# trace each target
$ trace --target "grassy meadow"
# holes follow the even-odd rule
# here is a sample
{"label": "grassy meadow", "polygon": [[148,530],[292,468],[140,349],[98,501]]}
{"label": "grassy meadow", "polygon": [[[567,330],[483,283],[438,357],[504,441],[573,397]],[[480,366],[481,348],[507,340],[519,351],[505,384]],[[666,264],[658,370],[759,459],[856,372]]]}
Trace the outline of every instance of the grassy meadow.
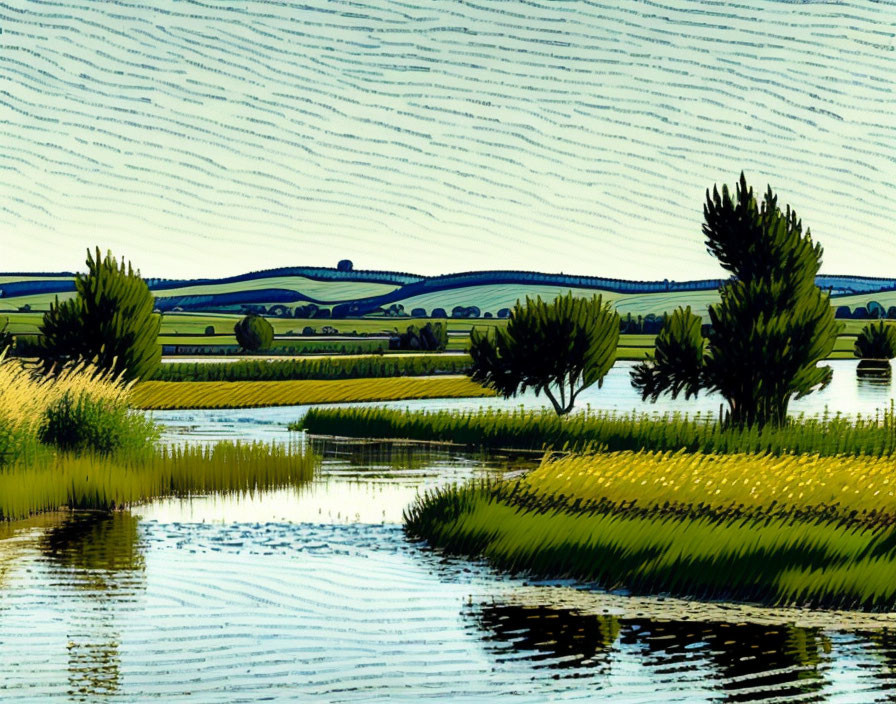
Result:
{"label": "grassy meadow", "polygon": [[896,514],[893,497],[896,469],[895,458],[746,455],[622,453],[546,457],[540,468],[518,480],[447,487],[424,495],[405,514],[408,535],[451,553],[484,558],[499,569],[543,577],[577,579],[610,589],[708,599],[736,599],[774,604],[869,609],[896,609],[896,585],[891,578],[896,565]]}
{"label": "grassy meadow", "polygon": [[465,376],[437,376],[433,377],[401,377],[316,380],[208,382],[167,382],[155,381],[143,382],[134,389],[132,399],[135,407],[147,410],[182,409],[245,408],[271,406],[320,404],[437,398],[482,397],[493,396],[493,392],[478,385]]}

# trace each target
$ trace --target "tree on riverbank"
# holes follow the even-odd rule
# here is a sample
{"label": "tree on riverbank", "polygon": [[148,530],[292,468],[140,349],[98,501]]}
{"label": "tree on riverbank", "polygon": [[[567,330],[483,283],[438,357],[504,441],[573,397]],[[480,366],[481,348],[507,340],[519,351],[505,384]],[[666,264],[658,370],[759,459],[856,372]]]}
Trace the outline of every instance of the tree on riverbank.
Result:
{"label": "tree on riverbank", "polygon": [[632,382],[645,399],[657,400],[663,394],[692,396],[703,390],[719,392],[728,402],[727,422],[735,426],[780,425],[786,423],[788,403],[830,383],[832,368],[816,365],[831,353],[839,330],[828,295],[814,283],[821,264],[822,246],[813,242],[809,230],[803,233],[801,221],[789,206],[782,212],[770,186],[760,206],[742,174],[733,199],[726,185],[707,194],[703,230],[708,250],[733,277],[720,287],[720,302],[709,307],[710,327],[706,341],[698,335],[700,319],[688,310],[677,310],[657,339],[656,355],[633,369]]}
{"label": "tree on riverbank", "polygon": [[73,361],[91,361],[98,369],[111,372],[125,380],[141,379],[151,376],[160,363],[161,347],[156,343],[162,318],[153,312],[154,299],[146,283],[130,264],[120,263],[109,252],[102,258],[98,247],[94,254],[87,250],[87,273],[75,276],[76,297],[62,301],[57,298],[43,318],[40,328],[41,336],[37,352],[46,370]]}
{"label": "tree on riverbank", "polygon": [[595,383],[599,386],[615,361],[620,327],[618,314],[597,295],[589,299],[574,297],[571,292],[550,302],[527,298],[525,305],[517,302],[512,311],[506,328],[497,327],[483,333],[474,328],[471,334],[472,379],[508,398],[531,388],[538,394],[544,392],[558,415],[565,415],[571,411],[580,392]]}

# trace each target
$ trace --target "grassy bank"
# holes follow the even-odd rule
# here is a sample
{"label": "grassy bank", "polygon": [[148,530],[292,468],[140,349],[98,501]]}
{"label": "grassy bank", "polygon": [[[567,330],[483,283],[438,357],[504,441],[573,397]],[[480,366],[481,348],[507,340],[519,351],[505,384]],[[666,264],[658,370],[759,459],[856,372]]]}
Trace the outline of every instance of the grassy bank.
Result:
{"label": "grassy bank", "polygon": [[442,411],[418,411],[355,407],[310,409],[303,419],[293,425],[292,429],[305,429],[312,434],[441,441],[473,446],[524,449],[600,446],[610,451],[643,450],[731,453],[735,452],[808,453],[828,455],[845,454],[888,455],[896,451],[896,415],[891,411],[878,418],[799,418],[783,428],[722,429],[712,418],[674,414],[658,417],[639,413],[583,412],[561,418],[551,411],[508,410]]}
{"label": "grassy bank", "polygon": [[845,608],[890,609],[896,607],[896,537],[893,494],[896,464],[892,459],[801,457],[620,454],[573,456],[558,461],[546,460],[542,467],[519,481],[444,488],[421,498],[405,514],[408,533],[448,552],[486,559],[499,569],[551,578],[575,578],[607,588],[646,594],[663,593],[692,598],[729,599]]}
{"label": "grassy bank", "polygon": [[149,410],[192,408],[237,408],[290,405],[439,398],[492,396],[492,392],[472,382],[467,377],[443,376],[439,377],[410,377],[371,379],[223,382],[146,382],[136,386],[131,397],[136,407]]}
{"label": "grassy bank", "polygon": [[406,376],[461,375],[466,373],[471,363],[469,356],[429,354],[425,355],[344,357],[274,361],[241,361],[221,364],[178,362],[162,364],[153,377],[154,381],[176,382],[189,381],[269,381],[399,377]]}
{"label": "grassy bank", "polygon": [[75,456],[64,454],[47,455],[27,464],[17,464],[0,471],[0,520],[14,520],[61,508],[110,510],[130,506],[157,498],[171,496],[186,496],[211,492],[245,492],[301,485],[311,479],[316,462],[315,456],[310,452],[274,445],[220,443],[212,447],[161,448],[148,458],[128,459],[90,455]]}

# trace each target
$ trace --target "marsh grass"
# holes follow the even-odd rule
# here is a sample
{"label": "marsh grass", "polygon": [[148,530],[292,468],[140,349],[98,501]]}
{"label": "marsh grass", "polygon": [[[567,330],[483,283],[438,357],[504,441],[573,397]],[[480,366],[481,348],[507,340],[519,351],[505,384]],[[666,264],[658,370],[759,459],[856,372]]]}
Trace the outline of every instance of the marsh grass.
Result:
{"label": "marsh grass", "polygon": [[533,449],[553,448],[580,449],[596,446],[608,451],[643,450],[718,453],[792,453],[801,454],[886,456],[896,451],[896,414],[892,408],[874,417],[796,417],[783,427],[731,429],[721,427],[713,416],[674,414],[658,416],[641,413],[621,413],[597,411],[582,411],[561,419],[551,411],[516,409],[510,410],[426,411],[352,407],[348,408],[312,408],[292,428],[318,435],[426,440],[496,448]]}
{"label": "marsh grass", "polygon": [[427,495],[408,510],[405,521],[408,533],[450,553],[486,558],[497,569],[551,578],[573,578],[611,589],[622,589],[641,594],[669,594],[691,598],[747,600],[782,605],[806,605],[845,608],[892,609],[896,604],[896,542],[892,529],[881,531],[829,521],[805,521],[782,518],[725,520],[672,516],[641,516],[523,508],[501,502],[487,486],[448,487]]}
{"label": "marsh grass", "polygon": [[114,457],[83,454],[79,456],[65,454],[45,455],[27,464],[15,464],[0,471],[0,520],[14,520],[61,508],[107,510],[127,507],[157,498],[173,496],[182,497],[213,492],[228,493],[246,493],[302,485],[312,478],[317,459],[315,454],[298,446],[286,447],[275,444],[254,443],[248,444],[220,443],[212,446],[161,447],[152,456]]}
{"label": "marsh grass", "polygon": [[343,357],[328,357],[313,359],[260,361],[256,360],[225,363],[179,362],[165,363],[155,373],[152,380],[170,382],[193,381],[257,381],[312,380],[414,376],[427,376],[443,374],[463,375],[470,369],[471,361],[469,356],[431,354],[426,355]]}

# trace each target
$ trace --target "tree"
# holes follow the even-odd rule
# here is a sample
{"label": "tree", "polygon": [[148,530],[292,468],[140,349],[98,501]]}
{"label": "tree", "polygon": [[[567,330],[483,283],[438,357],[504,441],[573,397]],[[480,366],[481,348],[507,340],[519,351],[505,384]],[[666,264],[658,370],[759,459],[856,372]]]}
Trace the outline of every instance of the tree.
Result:
{"label": "tree", "polygon": [[390,336],[389,349],[402,350],[443,351],[447,345],[447,327],[441,323],[428,323],[420,329],[415,325],[408,326],[405,333]]}
{"label": "tree", "polygon": [[75,279],[76,296],[63,302],[57,298],[43,318],[40,330],[42,336],[38,353],[46,370],[74,361],[93,361],[99,369],[112,372],[126,380],[147,378],[155,371],[160,361],[161,349],[157,342],[161,319],[154,311],[154,299],[147,285],[130,263],[118,262],[109,252],[102,258],[98,247],[93,255],[88,249],[86,274],[78,274]]}
{"label": "tree", "polygon": [[854,347],[855,356],[861,359],[856,371],[861,375],[866,374],[890,376],[891,372],[890,360],[896,357],[896,327],[881,320],[877,324],[873,323],[866,324],[857,338]]}
{"label": "tree", "polygon": [[268,349],[272,344],[274,335],[272,326],[267,320],[251,313],[236,323],[234,330],[239,346],[246,351],[254,351]]}
{"label": "tree", "polygon": [[671,316],[658,337],[655,357],[638,365],[632,372],[632,382],[645,399],[655,400],[663,394],[691,396],[702,390],[719,392],[728,402],[727,422],[735,426],[780,425],[786,422],[788,403],[830,383],[831,367],[816,365],[831,353],[839,327],[827,294],[814,283],[822,260],[822,246],[813,242],[808,229],[804,235],[801,222],[788,205],[782,213],[770,186],[760,206],[742,173],[734,200],[726,187],[707,192],[703,231],[708,249],[733,276],[720,287],[720,302],[709,307],[710,326],[705,342],[699,332],[699,318],[688,310],[678,310]]}
{"label": "tree", "polygon": [[494,389],[507,399],[531,388],[536,394],[545,393],[559,416],[571,411],[580,392],[596,383],[601,387],[603,379],[614,363],[619,336],[619,316],[598,296],[588,299],[578,298],[569,293],[550,302],[527,298],[525,305],[517,301],[505,328],[492,328],[484,333],[474,328],[471,334],[472,380]]}
{"label": "tree", "polygon": [[337,266],[337,270],[341,272],[351,272],[353,269],[353,262],[347,259],[343,259],[338,262]]}

